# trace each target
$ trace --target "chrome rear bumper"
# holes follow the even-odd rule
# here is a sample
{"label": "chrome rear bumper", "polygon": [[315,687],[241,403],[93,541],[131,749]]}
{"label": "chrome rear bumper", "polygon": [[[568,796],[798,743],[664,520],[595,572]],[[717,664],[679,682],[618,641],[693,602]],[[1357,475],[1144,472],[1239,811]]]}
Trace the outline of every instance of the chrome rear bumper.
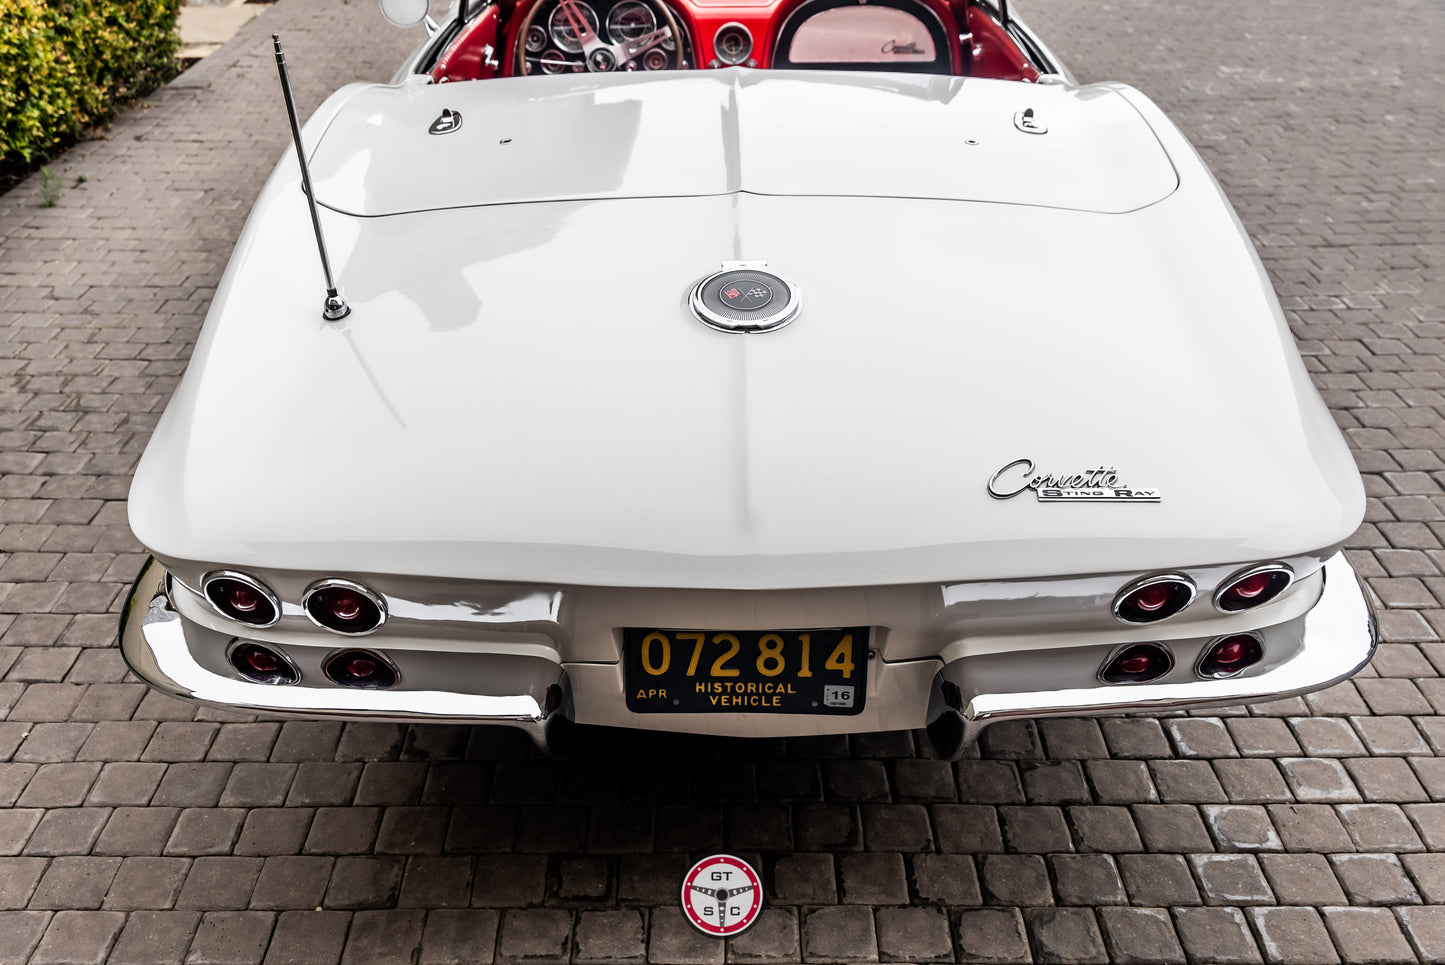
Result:
{"label": "chrome rear bumper", "polygon": [[1013,719],[1178,710],[1262,702],[1318,691],[1348,678],[1370,661],[1377,643],[1377,625],[1364,587],[1342,551],[1329,559],[1323,568],[1324,585],[1318,602],[1302,617],[1304,645],[1292,658],[1257,674],[1224,679],[1205,679],[1159,684],[1111,685],[1027,692],[977,693],[951,707],[946,684],[954,686],[953,694],[968,694],[969,674],[965,659],[948,663],[935,680],[928,733],[940,756],[958,756],[989,724]]}
{"label": "chrome rear bumper", "polygon": [[533,680],[525,692],[493,695],[431,690],[357,690],[334,686],[278,686],[219,675],[198,662],[189,649],[184,622],[166,593],[166,568],[151,558],[141,572],[122,613],[120,649],[129,667],[148,684],[169,696],[234,710],[260,712],[272,715],[318,718],[499,724],[525,730],[539,746],[546,747],[550,730],[566,715],[567,677],[560,665],[537,661],[538,674],[547,678]]}

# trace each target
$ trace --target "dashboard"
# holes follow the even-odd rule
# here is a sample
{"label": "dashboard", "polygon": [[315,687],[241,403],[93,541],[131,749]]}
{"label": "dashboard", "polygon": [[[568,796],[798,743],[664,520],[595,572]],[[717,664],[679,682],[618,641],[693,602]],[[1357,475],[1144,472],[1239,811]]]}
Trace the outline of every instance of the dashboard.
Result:
{"label": "dashboard", "polygon": [[538,0],[521,17],[514,46],[517,53],[514,74],[586,72],[590,70],[668,70],[689,66],[687,35],[670,8],[658,0]]}
{"label": "dashboard", "polygon": [[975,0],[494,0],[481,0],[440,34],[422,68],[437,83],[499,77],[594,72],[742,67],[886,71],[983,76],[1032,82],[1040,75],[1038,52],[1020,43],[1021,35],[1001,23],[996,10]]}

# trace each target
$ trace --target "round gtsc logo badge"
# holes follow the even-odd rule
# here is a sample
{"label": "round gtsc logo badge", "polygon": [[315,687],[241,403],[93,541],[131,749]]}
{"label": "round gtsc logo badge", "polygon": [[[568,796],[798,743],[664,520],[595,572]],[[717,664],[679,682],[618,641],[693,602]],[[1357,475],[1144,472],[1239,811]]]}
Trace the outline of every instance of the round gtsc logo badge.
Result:
{"label": "round gtsc logo badge", "polygon": [[754,924],[762,908],[762,892],[760,879],[754,869],[741,859],[726,854],[718,854],[706,858],[694,865],[684,878],[681,891],[682,908],[689,922],[706,935],[722,938],[738,935]]}

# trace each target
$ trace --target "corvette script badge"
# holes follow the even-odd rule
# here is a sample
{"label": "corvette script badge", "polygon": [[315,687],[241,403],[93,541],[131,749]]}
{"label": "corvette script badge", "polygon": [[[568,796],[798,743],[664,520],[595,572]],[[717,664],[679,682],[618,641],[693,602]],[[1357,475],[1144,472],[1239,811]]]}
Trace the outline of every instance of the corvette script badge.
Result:
{"label": "corvette script badge", "polygon": [[1022,458],[1010,462],[992,475],[987,484],[988,494],[997,499],[1008,499],[1032,488],[1039,502],[1161,502],[1160,490],[1135,488],[1123,484],[1114,466],[1099,466],[1079,472],[1060,474],[1035,473],[1033,460]]}
{"label": "corvette script badge", "polygon": [[685,876],[681,891],[682,908],[688,921],[703,934],[718,938],[732,937],[748,929],[758,919],[762,904],[762,891],[759,877],[754,869],[744,861],[731,855],[718,854],[703,859],[693,866]]}

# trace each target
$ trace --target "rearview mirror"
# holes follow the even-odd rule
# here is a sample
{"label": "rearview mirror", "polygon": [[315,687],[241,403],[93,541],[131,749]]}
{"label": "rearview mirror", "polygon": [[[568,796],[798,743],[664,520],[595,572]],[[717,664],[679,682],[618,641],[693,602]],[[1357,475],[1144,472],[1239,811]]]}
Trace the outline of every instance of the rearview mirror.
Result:
{"label": "rearview mirror", "polygon": [[429,12],[428,0],[380,0],[380,7],[383,17],[390,23],[398,27],[407,28],[413,27],[423,23]]}

